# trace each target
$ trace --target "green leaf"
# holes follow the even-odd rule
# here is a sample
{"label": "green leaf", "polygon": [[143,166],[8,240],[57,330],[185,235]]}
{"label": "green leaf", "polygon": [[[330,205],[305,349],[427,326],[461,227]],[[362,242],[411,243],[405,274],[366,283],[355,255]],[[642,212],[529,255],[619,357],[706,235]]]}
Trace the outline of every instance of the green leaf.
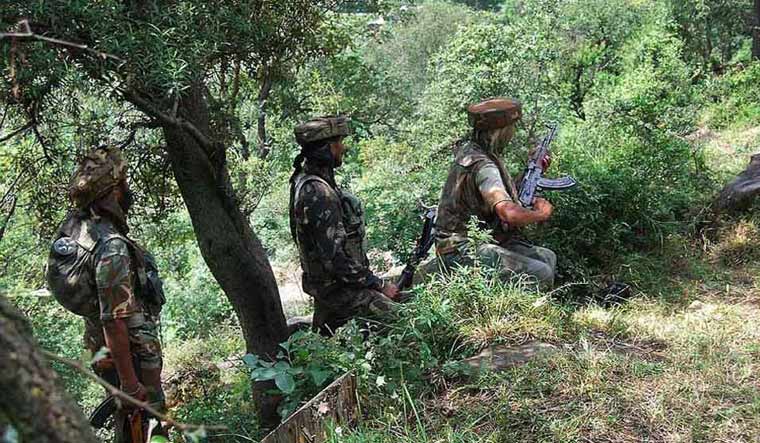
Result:
{"label": "green leaf", "polygon": [[242,359],[244,363],[245,364],[249,367],[254,368],[256,367],[259,360],[257,356],[252,354],[246,354]]}
{"label": "green leaf", "polygon": [[252,371],[251,376],[252,379],[258,381],[263,381],[270,380],[274,379],[277,374],[282,373],[272,368],[260,368]]}
{"label": "green leaf", "polygon": [[274,365],[274,369],[275,369],[282,372],[287,371],[290,367],[289,363],[283,361],[279,361]]}
{"label": "green leaf", "polygon": [[150,443],[169,443],[169,441],[166,437],[162,436],[153,436],[150,441]]}
{"label": "green leaf", "polygon": [[290,374],[286,373],[278,373],[274,378],[276,386],[285,394],[290,394],[294,392],[296,386],[294,378]]}
{"label": "green leaf", "polygon": [[330,376],[330,371],[315,369],[310,371],[311,378],[317,387],[322,386],[325,382]]}

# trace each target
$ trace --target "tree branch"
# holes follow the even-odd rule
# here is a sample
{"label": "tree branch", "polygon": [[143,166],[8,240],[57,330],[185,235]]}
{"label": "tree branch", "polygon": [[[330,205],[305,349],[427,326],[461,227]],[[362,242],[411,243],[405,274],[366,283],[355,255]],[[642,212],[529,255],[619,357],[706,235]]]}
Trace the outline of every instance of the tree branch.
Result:
{"label": "tree branch", "polygon": [[109,383],[91,371],[82,366],[79,362],[68,358],[59,356],[41,348],[41,353],[49,359],[69,366],[102,386],[112,395],[132,405],[142,409],[168,424],[175,427],[183,432],[202,428],[209,430],[227,430],[227,426],[215,425],[211,426],[203,425],[196,425],[177,422],[170,417],[157,411],[148,403],[138,400],[122,391]]}
{"label": "tree branch", "polygon": [[215,148],[215,143],[205,135],[191,122],[179,116],[172,116],[159,110],[148,100],[142,97],[135,91],[131,90],[119,90],[123,97],[130,102],[149,115],[165,125],[178,127],[186,131],[210,154],[214,152]]}
{"label": "tree branch", "polygon": [[5,121],[9,111],[10,103],[11,102],[6,102],[3,114],[2,119],[0,119],[0,128],[1,130],[4,125]]}
{"label": "tree branch", "polygon": [[10,222],[10,220],[14,214],[17,207],[18,198],[15,195],[12,199],[11,207],[2,225],[0,225],[0,243],[1,243],[7,228]]}
{"label": "tree branch", "polygon": [[31,120],[21,127],[2,137],[0,137],[0,143],[8,140],[22,133],[35,126],[35,121]]}
{"label": "tree branch", "polygon": [[79,49],[95,55],[99,58],[104,60],[109,59],[113,60],[119,63],[119,67],[126,63],[125,60],[113,55],[90,48],[86,45],[40,35],[32,32],[28,19],[25,19],[18,22],[17,25],[20,32],[6,32],[0,33],[0,40],[7,38],[25,40],[23,39],[42,41],[56,45]]}

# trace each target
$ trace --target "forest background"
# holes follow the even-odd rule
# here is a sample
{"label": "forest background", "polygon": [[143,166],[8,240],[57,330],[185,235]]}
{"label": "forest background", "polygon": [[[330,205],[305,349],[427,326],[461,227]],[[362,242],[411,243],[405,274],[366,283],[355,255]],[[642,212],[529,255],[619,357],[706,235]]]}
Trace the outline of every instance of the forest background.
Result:
{"label": "forest background", "polygon": [[[365,418],[359,430],[332,436],[337,441],[750,441],[760,434],[759,268],[760,244],[756,213],[716,216],[711,203],[725,182],[742,170],[760,145],[760,35],[757,25],[760,2],[749,0],[542,0],[472,1],[263,3],[249,18],[244,2],[227,2],[215,9],[203,2],[141,2],[131,11],[121,2],[38,4],[11,1],[0,13],[2,29],[19,31],[18,20],[29,17],[33,33],[87,44],[101,54],[31,39],[3,40],[3,96],[0,129],[0,292],[27,316],[42,348],[84,362],[81,321],[58,305],[44,290],[44,268],[51,237],[69,206],[65,189],[78,156],[105,142],[121,146],[131,165],[131,186],[139,195],[131,218],[132,234],[157,256],[168,296],[162,327],[172,414],[186,422],[227,425],[229,430],[209,441],[252,441],[259,436],[250,380],[275,379],[286,400],[278,410],[283,416],[347,369],[359,373]],[[308,297],[298,291],[299,268],[288,225],[288,182],[297,150],[292,126],[313,116],[340,113],[350,115],[356,128],[338,182],[358,194],[365,205],[373,267],[382,272],[404,261],[420,229],[420,203],[436,203],[449,163],[451,142],[467,133],[464,105],[497,94],[524,102],[524,125],[506,158],[514,174],[523,167],[529,146],[543,135],[546,122],[560,123],[551,175],[570,174],[581,183],[574,191],[548,194],[556,209],[551,222],[528,231],[529,237],[559,253],[559,289],[543,294],[526,282],[500,283],[478,266],[420,287],[389,334],[362,343],[354,325],[332,341],[304,332],[285,341],[279,293],[288,316],[309,312]],[[565,350],[549,359],[474,379],[459,362],[491,345],[523,343],[542,339]],[[68,366],[53,363],[64,386],[86,412],[98,403],[102,391]],[[610,306],[589,299],[611,280],[632,284],[635,296],[628,304]],[[209,245],[216,237],[230,245],[243,244],[239,261],[227,261]],[[243,355],[278,349],[284,363],[268,373],[260,361]],[[237,288],[249,281],[251,294]]]}

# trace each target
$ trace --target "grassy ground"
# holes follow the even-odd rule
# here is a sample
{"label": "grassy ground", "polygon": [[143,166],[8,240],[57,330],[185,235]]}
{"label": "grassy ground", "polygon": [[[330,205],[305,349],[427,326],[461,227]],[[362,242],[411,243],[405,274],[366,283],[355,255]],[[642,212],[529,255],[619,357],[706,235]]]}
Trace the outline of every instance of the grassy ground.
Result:
{"label": "grassy ground", "polygon": [[[349,435],[333,436],[333,441],[362,442],[421,441],[430,442],[593,441],[628,442],[651,441],[674,442],[760,442],[760,378],[757,373],[760,362],[760,266],[757,262],[759,247],[756,224],[745,220],[723,230],[707,251],[684,259],[691,268],[670,277],[671,297],[663,298],[641,294],[624,306],[605,309],[594,305],[572,312],[563,327],[574,326],[575,336],[569,341],[554,341],[562,350],[551,357],[503,372],[453,384],[422,400],[399,399],[401,413],[366,419],[362,429]],[[528,321],[520,328],[490,338],[497,341],[519,336],[535,336],[536,330],[526,331]],[[545,338],[552,338],[550,332],[539,328]]]}
{"label": "grassy ground", "polygon": [[[641,290],[634,299],[621,306],[604,308],[594,305],[570,310],[565,305],[539,313],[509,307],[510,291],[496,291],[496,298],[486,299],[477,295],[490,292],[471,286],[470,303],[480,306],[475,316],[459,311],[458,331],[479,348],[488,343],[517,343],[536,338],[556,344],[562,352],[504,372],[487,374],[475,379],[456,379],[420,397],[402,395],[365,419],[359,430],[332,435],[333,442],[572,442],[760,442],[760,247],[759,216],[725,220],[721,227],[702,236],[665,239],[662,249],[651,255],[631,256],[627,278]],[[692,140],[708,149],[711,169],[722,177],[729,177],[745,167],[750,153],[757,151],[759,127],[747,126],[715,132],[703,130]],[[446,296],[456,298],[456,284]],[[540,305],[534,297],[530,306]]]}

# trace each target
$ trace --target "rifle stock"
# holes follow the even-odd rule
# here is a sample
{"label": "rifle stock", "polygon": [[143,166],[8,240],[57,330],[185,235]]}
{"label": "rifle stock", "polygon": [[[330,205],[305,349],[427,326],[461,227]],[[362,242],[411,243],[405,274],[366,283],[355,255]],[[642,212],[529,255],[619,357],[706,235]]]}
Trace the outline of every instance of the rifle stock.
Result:
{"label": "rifle stock", "polygon": [[421,234],[414,249],[411,254],[399,279],[397,285],[400,291],[407,289],[412,285],[414,274],[417,267],[426,256],[435,241],[435,219],[437,215],[437,205],[430,207],[425,207],[425,211],[422,217],[424,221]]}

